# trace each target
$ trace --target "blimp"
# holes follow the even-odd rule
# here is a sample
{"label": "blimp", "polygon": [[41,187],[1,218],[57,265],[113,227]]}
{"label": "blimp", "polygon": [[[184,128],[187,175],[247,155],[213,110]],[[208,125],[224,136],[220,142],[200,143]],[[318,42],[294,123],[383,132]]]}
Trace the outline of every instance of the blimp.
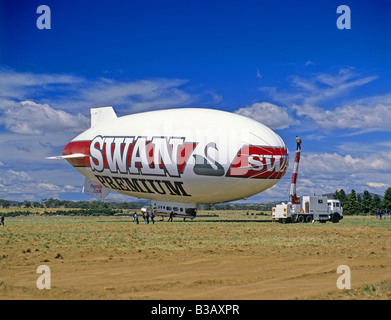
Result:
{"label": "blimp", "polygon": [[76,137],[63,148],[61,156],[48,159],[65,159],[79,172],[85,176],[83,192],[99,199],[103,200],[111,190],[128,196],[151,200],[147,210],[159,216],[173,216],[193,219],[197,216],[197,204],[211,204],[228,202],[247,198],[264,191],[276,184],[285,175],[288,165],[288,150],[280,136],[263,124],[254,120],[234,113],[212,109],[194,108],[170,109],[145,112],[118,117],[112,107],[91,108],[91,127]]}

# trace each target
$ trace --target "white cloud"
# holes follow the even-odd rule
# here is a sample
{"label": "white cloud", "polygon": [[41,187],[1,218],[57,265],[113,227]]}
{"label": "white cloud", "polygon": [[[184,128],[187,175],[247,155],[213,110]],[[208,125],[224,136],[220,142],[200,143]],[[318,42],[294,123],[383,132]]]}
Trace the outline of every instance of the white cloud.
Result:
{"label": "white cloud", "polygon": [[372,101],[369,99],[349,103],[331,110],[325,110],[322,108],[307,104],[303,105],[294,105],[293,108],[300,117],[304,116],[313,120],[320,127],[327,130],[344,129],[354,129],[369,130],[373,129],[382,130],[391,130],[391,95],[386,95],[382,97],[374,97]]}
{"label": "white cloud", "polygon": [[300,122],[291,117],[288,113],[287,108],[279,107],[273,104],[265,102],[260,103],[255,103],[249,107],[241,108],[235,111],[235,113],[251,118],[275,130],[287,128],[292,125],[296,125]]}
{"label": "white cloud", "polygon": [[378,152],[380,153],[363,155],[360,157],[354,157],[348,154],[343,156],[336,153],[330,154],[331,153],[309,154],[303,155],[300,163],[301,171],[307,175],[312,176],[325,173],[340,174],[340,173],[347,174],[358,174],[372,172],[391,172],[391,152]]}
{"label": "white cloud", "polygon": [[45,191],[54,192],[52,191],[59,192],[63,190],[61,187],[60,187],[50,183],[38,183],[37,186],[38,189],[47,190]]}
{"label": "white cloud", "polygon": [[81,192],[81,187],[78,188],[70,185],[63,186],[50,182],[50,177],[37,171],[29,173],[25,171],[20,171],[9,169],[0,171],[0,198],[3,198],[11,200],[18,200],[20,201],[25,199],[34,200],[39,200],[50,197],[58,198],[62,194],[68,192]]}
{"label": "white cloud", "polygon": [[173,79],[163,79],[141,80],[130,82],[121,82],[110,79],[101,79],[88,86],[86,86],[79,92],[78,99],[78,103],[90,106],[113,105],[121,108],[127,112],[137,112],[151,110],[155,109],[170,108],[189,105],[197,100],[197,95],[190,94],[179,88],[188,82],[187,80]]}
{"label": "white cloud", "polygon": [[[313,74],[308,77],[296,76],[291,77],[291,89],[281,92],[273,87],[265,87],[260,89],[270,94],[271,99],[287,106],[287,111],[293,113],[295,112],[298,117],[309,119],[315,122],[316,125],[323,129],[330,130],[340,129],[371,130],[390,130],[391,114],[391,95],[376,96],[359,99],[349,99],[349,92],[373,81],[379,78],[375,75],[365,76],[356,71],[351,67],[341,68],[335,73],[321,73]],[[342,96],[345,102],[340,102]]]}
{"label": "white cloud", "polygon": [[371,187],[375,188],[379,188],[388,187],[389,185],[383,183],[373,182],[367,182],[366,184]]}
{"label": "white cloud", "polygon": [[3,171],[0,177],[0,182],[4,184],[9,184],[25,182],[29,182],[33,180],[29,174],[23,171],[16,171],[9,169],[10,170]]}
{"label": "white cloud", "polygon": [[81,192],[82,188],[82,186],[77,187],[70,185],[65,185],[64,188],[65,192]]}
{"label": "white cloud", "polygon": [[337,74],[321,73],[316,74],[308,78],[304,78],[297,76],[293,77],[292,84],[295,88],[295,91],[299,93],[293,97],[301,97],[301,104],[308,104],[313,105],[339,96],[346,93],[349,89],[352,89],[358,87],[373,81],[379,77],[375,76],[368,76],[364,77],[360,74],[353,71],[353,68],[340,68]]}
{"label": "white cloud", "polygon": [[[121,81],[105,78],[101,78],[93,81],[86,78],[63,74],[37,74],[29,72],[18,72],[6,69],[0,69],[0,115],[2,120],[0,124],[4,124],[9,131],[31,134],[36,134],[47,129],[52,130],[56,120],[60,129],[71,130],[80,125],[80,122],[85,123],[91,107],[96,107],[110,105],[126,113],[132,113],[159,109],[192,106],[203,99],[212,103],[220,102],[222,98],[214,93],[206,91],[200,94],[192,92],[192,88],[185,87],[189,80],[160,78],[131,81]],[[21,106],[20,101],[32,101]],[[36,116],[34,111],[39,112],[42,116]],[[32,121],[26,121],[29,116],[33,117]]]}
{"label": "white cloud", "polygon": [[0,68],[0,96],[4,98],[23,100],[31,98],[31,95],[36,95],[40,93],[62,89],[63,87],[67,87],[84,82],[83,78],[70,75],[58,74],[50,74],[40,73],[40,74],[29,72],[18,72],[8,69]]}
{"label": "white cloud", "polygon": [[89,119],[81,114],[74,115],[61,110],[55,110],[47,104],[41,104],[30,101],[23,101],[20,103],[15,102],[0,104],[0,110],[3,111],[3,115],[0,120],[0,124],[5,125],[6,129],[14,133],[36,135],[49,132],[57,132],[67,131],[76,132],[89,128]]}
{"label": "white cloud", "polygon": [[[338,189],[343,189],[347,192],[354,188],[357,192],[363,192],[367,187],[376,188],[376,192],[382,193],[389,184],[391,177],[389,173],[391,170],[391,152],[380,152],[376,154],[363,154],[359,156],[346,155],[342,155],[335,153],[302,154],[299,169],[297,188],[300,195],[322,194],[331,193]],[[287,188],[290,183],[290,172],[284,177]],[[289,171],[292,170],[290,165]]]}
{"label": "white cloud", "polygon": [[18,72],[7,69],[0,69],[0,125],[4,125],[7,130],[11,132],[27,135],[36,135],[49,132],[76,131],[78,127],[88,127],[89,120],[80,113],[74,114],[57,109],[46,103],[37,103],[36,100],[48,100],[47,96],[57,96],[71,91],[86,80],[82,78],[69,75],[57,74],[37,74],[29,72]]}

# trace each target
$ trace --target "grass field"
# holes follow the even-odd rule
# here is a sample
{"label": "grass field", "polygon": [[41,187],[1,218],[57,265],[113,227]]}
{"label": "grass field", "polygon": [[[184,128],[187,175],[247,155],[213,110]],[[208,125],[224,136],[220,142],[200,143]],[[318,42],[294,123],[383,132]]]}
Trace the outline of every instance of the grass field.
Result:
{"label": "grass field", "polygon": [[[346,217],[339,223],[288,224],[272,223],[270,216],[244,212],[199,211],[200,217],[184,223],[181,218],[170,222],[156,220],[156,224],[134,224],[131,217],[78,217],[37,215],[5,218],[5,226],[0,226],[0,299],[213,299],[389,299],[391,295],[391,244],[389,240],[391,229],[391,220],[377,220],[373,217]],[[35,271],[39,265],[48,265],[51,270],[52,286],[50,290],[37,290],[36,281],[39,276]],[[335,284],[339,276],[336,271],[339,265],[348,265],[351,271],[351,289],[339,290]]]}

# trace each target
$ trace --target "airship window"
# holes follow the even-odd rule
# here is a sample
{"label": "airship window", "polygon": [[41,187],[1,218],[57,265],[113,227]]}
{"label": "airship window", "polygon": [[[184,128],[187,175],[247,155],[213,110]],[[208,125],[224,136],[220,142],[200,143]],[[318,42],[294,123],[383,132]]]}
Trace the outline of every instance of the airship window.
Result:
{"label": "airship window", "polygon": [[178,207],[174,207],[173,210],[174,211],[178,211]]}
{"label": "airship window", "polygon": [[168,206],[166,208],[167,210],[171,210],[172,208]]}
{"label": "airship window", "polygon": [[183,208],[180,208],[180,212],[183,212]]}

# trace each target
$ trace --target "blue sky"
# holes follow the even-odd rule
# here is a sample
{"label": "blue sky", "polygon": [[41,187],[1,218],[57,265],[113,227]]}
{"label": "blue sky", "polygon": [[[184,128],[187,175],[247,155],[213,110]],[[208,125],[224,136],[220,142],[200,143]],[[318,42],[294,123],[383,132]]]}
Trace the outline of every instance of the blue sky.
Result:
{"label": "blue sky", "polygon": [[[247,115],[271,127],[283,138],[291,152],[295,149],[295,135],[303,138],[303,152],[297,191],[301,194],[326,193],[342,188],[349,192],[353,187],[358,193],[366,189],[382,195],[391,184],[391,0],[333,1],[167,1],[69,1],[47,0],[14,1],[0,0],[0,197],[12,200],[38,200],[49,197],[71,200],[90,199],[80,193],[84,178],[66,162],[48,162],[44,157],[60,154],[63,146],[79,133],[89,127],[89,107],[112,105],[119,115],[151,110],[181,107],[208,107]],[[259,202],[287,198],[291,174],[289,170],[287,175],[273,188],[250,199]],[[351,13],[351,29],[337,29],[337,8],[341,5],[349,6]],[[39,5],[48,5],[51,11],[51,29],[38,29],[36,23],[40,15],[36,13]],[[112,192],[109,197],[114,200],[127,199]]]}

